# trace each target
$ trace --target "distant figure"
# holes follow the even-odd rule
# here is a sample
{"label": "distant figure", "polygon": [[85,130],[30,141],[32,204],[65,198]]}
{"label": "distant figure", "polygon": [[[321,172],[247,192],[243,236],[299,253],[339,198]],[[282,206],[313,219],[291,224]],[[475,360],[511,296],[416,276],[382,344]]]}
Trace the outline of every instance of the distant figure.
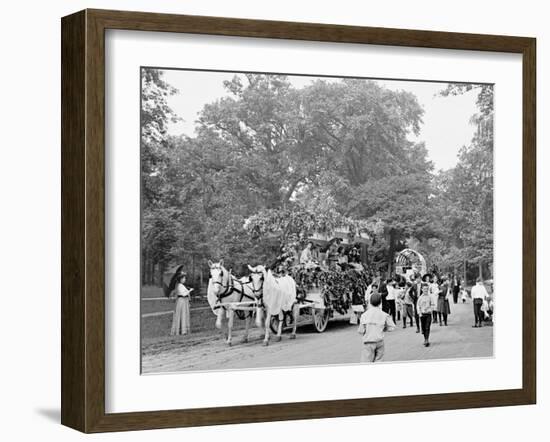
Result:
{"label": "distant figure", "polygon": [[432,313],[432,322],[438,322],[438,309],[437,309],[439,293],[440,290],[437,281],[437,276],[432,274],[429,279],[430,282],[429,287],[429,293],[432,299],[432,302],[434,306]]}
{"label": "distant figure", "polygon": [[395,328],[395,324],[387,313],[383,312],[380,307],[382,297],[378,294],[373,294],[370,298],[370,307],[366,312],[361,315],[360,322],[357,332],[363,336],[362,341],[361,362],[366,362],[371,363],[379,361],[383,358],[384,352],[384,331],[391,331]]}
{"label": "distant figure", "polygon": [[375,281],[367,287],[365,294],[365,301],[366,307],[367,309],[371,306],[370,301],[371,297],[375,294],[379,296],[378,289],[378,285]]}
{"label": "distant figure", "polygon": [[313,242],[309,241],[306,245],[306,246],[302,251],[300,255],[299,263],[308,267],[315,265],[315,263],[313,257]]}
{"label": "distant figure", "polygon": [[422,293],[422,279],[419,273],[413,283],[409,293],[412,301],[413,301],[413,305],[414,315],[416,327],[416,333],[420,333],[420,319],[419,314],[417,310],[417,303],[418,299]]}
{"label": "distant figure", "polygon": [[454,275],[452,280],[451,289],[452,287],[453,300],[454,304],[457,304],[458,300],[458,294],[459,296],[461,286],[460,285],[460,281],[456,275]]}
{"label": "distant figure", "polygon": [[330,245],[327,251],[327,262],[329,269],[334,270],[338,269],[339,268],[338,263],[339,257],[338,246],[338,242],[339,241],[335,240]]}
{"label": "distant figure", "polygon": [[355,245],[349,250],[348,255],[348,262],[350,263],[354,263],[359,264],[361,261],[361,253],[359,248],[358,245]]}
{"label": "distant figure", "polygon": [[490,322],[491,326],[493,322],[494,304],[493,295],[489,294],[487,298],[484,302],[481,309],[485,320]]}
{"label": "distant figure", "polygon": [[484,315],[482,311],[483,302],[489,297],[488,293],[480,277],[476,278],[476,284],[471,290],[471,295],[473,302],[474,315],[475,323],[473,326],[475,328],[482,327],[482,323]]}
{"label": "distant figure", "polygon": [[393,279],[388,279],[387,284],[387,294],[386,301],[388,310],[387,313],[390,314],[395,323],[396,317],[396,297],[398,290],[396,286],[396,281]]}
{"label": "distant figure", "polygon": [[387,302],[388,290],[387,286],[388,286],[387,280],[381,277],[380,282],[378,286],[378,291],[382,298],[382,310],[387,313],[389,313],[389,307]]}
{"label": "distant figure", "polygon": [[411,282],[407,282],[405,290],[403,291],[402,308],[403,324],[403,328],[406,328],[407,322],[407,317],[410,321],[410,327],[414,326],[413,325],[414,306],[415,300],[413,297],[414,294],[413,285]]}
{"label": "distant figure", "polygon": [[460,298],[462,303],[466,303],[468,298],[468,293],[465,288],[461,288],[460,293]]}
{"label": "distant figure", "polygon": [[340,246],[337,251],[338,251],[338,258],[337,263],[340,268],[340,269],[345,271],[349,269],[351,267],[348,262],[348,257],[345,250],[344,246]]}
{"label": "distant figure", "polygon": [[448,316],[451,313],[449,300],[450,290],[449,284],[445,277],[440,287],[437,303],[438,317],[440,326],[444,325],[447,326]]}
{"label": "distant figure", "polygon": [[185,335],[190,333],[190,316],[189,295],[193,289],[189,289],[184,285],[186,281],[186,274],[182,272],[183,273],[179,273],[179,277],[176,281],[175,288],[171,294],[171,297],[176,297],[176,302],[170,335]]}
{"label": "distant figure", "polygon": [[394,291],[396,307],[396,311],[397,321],[401,320],[403,309],[403,305],[404,293],[406,289],[406,285],[405,281],[399,278],[399,282],[396,282]]}
{"label": "distant figure", "polygon": [[421,327],[424,338],[424,346],[428,347],[430,344],[429,340],[432,318],[432,313],[435,307],[433,300],[429,292],[429,283],[422,283],[422,293],[417,302],[417,310],[420,316]]}

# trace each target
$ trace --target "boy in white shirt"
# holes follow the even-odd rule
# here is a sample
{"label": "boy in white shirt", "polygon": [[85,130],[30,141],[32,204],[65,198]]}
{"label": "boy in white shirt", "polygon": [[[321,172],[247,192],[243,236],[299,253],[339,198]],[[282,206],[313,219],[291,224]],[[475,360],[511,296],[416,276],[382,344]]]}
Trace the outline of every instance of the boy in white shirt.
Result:
{"label": "boy in white shirt", "polygon": [[384,352],[384,332],[394,330],[395,324],[391,317],[380,308],[381,302],[381,296],[377,293],[373,293],[370,298],[370,307],[366,312],[361,315],[358,333],[363,336],[363,340],[361,356],[361,362],[367,362],[371,363],[379,361],[383,358]]}

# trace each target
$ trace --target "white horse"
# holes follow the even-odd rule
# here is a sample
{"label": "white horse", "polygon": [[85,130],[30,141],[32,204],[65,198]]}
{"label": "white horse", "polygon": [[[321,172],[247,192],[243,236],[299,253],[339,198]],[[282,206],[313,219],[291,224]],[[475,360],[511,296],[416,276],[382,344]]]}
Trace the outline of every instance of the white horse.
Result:
{"label": "white horse", "polygon": [[[223,260],[217,263],[208,262],[210,269],[210,277],[207,293],[207,298],[212,310],[217,317],[216,322],[216,327],[221,330],[223,323],[223,317],[225,312],[228,320],[228,333],[226,342],[230,347],[232,343],[232,331],[235,311],[244,313],[245,325],[245,334],[242,341],[244,343],[248,342],[250,317],[253,311],[253,304],[247,307],[246,303],[258,302],[261,292],[255,291],[251,278],[237,278],[232,275],[223,266]],[[260,328],[260,318],[257,317],[257,324]],[[231,304],[233,303],[244,303],[240,305]]]}
{"label": "white horse", "polygon": [[[270,270],[266,270],[264,266],[259,265],[255,267],[248,266],[250,271],[254,289],[262,286],[262,303],[266,313],[265,326],[265,336],[263,342],[265,346],[269,344],[269,335],[271,316],[277,316],[279,320],[276,340],[281,340],[282,328],[284,316],[284,312],[288,312],[292,311],[293,317],[293,329],[290,338],[293,339],[296,337],[296,331],[299,309],[296,300],[296,284],[293,278],[289,276],[279,277],[275,277]],[[257,316],[257,321],[261,314],[261,307],[258,307]]]}

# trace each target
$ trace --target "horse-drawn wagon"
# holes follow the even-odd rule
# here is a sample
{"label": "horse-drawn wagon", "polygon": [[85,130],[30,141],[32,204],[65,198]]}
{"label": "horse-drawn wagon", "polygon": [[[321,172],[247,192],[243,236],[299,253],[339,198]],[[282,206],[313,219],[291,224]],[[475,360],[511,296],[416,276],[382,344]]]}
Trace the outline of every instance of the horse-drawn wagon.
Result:
{"label": "horse-drawn wagon", "polygon": [[[227,312],[228,324],[228,343],[231,343],[231,331],[234,315],[246,321],[245,341],[248,334],[248,319],[254,315],[258,326],[262,323],[262,317],[265,313],[265,333],[264,344],[269,343],[269,332],[272,331],[280,339],[283,328],[292,328],[291,338],[295,338],[297,325],[312,323],[316,331],[324,332],[331,317],[357,315],[364,307],[364,296],[368,283],[368,277],[361,262],[360,241],[366,239],[359,235],[351,235],[349,230],[343,232],[344,239],[337,238],[340,248],[344,245],[354,249],[357,255],[356,262],[332,264],[329,257],[324,260],[311,260],[304,263],[296,259],[296,250],[287,253],[272,270],[261,265],[249,268],[250,274],[241,278],[234,277],[224,269],[222,263],[210,263],[209,301],[214,312],[218,318],[216,324],[220,328],[224,317],[223,312]],[[333,242],[319,237],[307,241],[321,241],[329,245]],[[348,240],[354,238],[354,243]]]}
{"label": "horse-drawn wagon", "polygon": [[[364,294],[368,284],[368,277],[366,271],[360,266],[349,266],[345,269],[330,269],[319,267],[294,266],[289,272],[296,282],[297,289],[296,306],[298,313],[298,325],[311,324],[317,332],[321,333],[325,331],[331,318],[343,318],[348,319],[364,311]],[[283,327],[293,327],[294,316],[288,312],[283,315]],[[271,321],[271,328],[274,332],[278,327],[279,318],[273,317]]]}

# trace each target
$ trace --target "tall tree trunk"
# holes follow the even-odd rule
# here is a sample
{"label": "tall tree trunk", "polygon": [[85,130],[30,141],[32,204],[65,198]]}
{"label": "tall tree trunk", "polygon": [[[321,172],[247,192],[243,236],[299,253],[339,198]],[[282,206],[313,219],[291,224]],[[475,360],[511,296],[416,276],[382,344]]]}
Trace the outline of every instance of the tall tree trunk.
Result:
{"label": "tall tree trunk", "polygon": [[159,263],[159,269],[158,282],[158,286],[162,288],[163,286],[163,278],[165,270],[165,263],[163,262],[164,263]]}
{"label": "tall tree trunk", "polygon": [[464,287],[467,283],[467,261],[468,260],[464,259],[463,278],[463,285]]}
{"label": "tall tree trunk", "polygon": [[147,253],[145,249],[142,250],[141,265],[141,284],[142,286],[146,285],[146,281],[147,257]]}
{"label": "tall tree trunk", "polygon": [[483,264],[481,259],[478,264],[479,275],[478,275],[480,279],[484,280],[483,279]]}
{"label": "tall tree trunk", "polygon": [[388,264],[388,277],[392,276],[393,270],[394,261],[395,245],[395,233],[394,228],[390,230],[389,244],[388,257],[387,256]]}
{"label": "tall tree trunk", "polygon": [[150,285],[154,286],[155,280],[154,282],[155,277],[155,273],[156,261],[152,260],[151,259],[150,266],[149,281],[149,285]]}

